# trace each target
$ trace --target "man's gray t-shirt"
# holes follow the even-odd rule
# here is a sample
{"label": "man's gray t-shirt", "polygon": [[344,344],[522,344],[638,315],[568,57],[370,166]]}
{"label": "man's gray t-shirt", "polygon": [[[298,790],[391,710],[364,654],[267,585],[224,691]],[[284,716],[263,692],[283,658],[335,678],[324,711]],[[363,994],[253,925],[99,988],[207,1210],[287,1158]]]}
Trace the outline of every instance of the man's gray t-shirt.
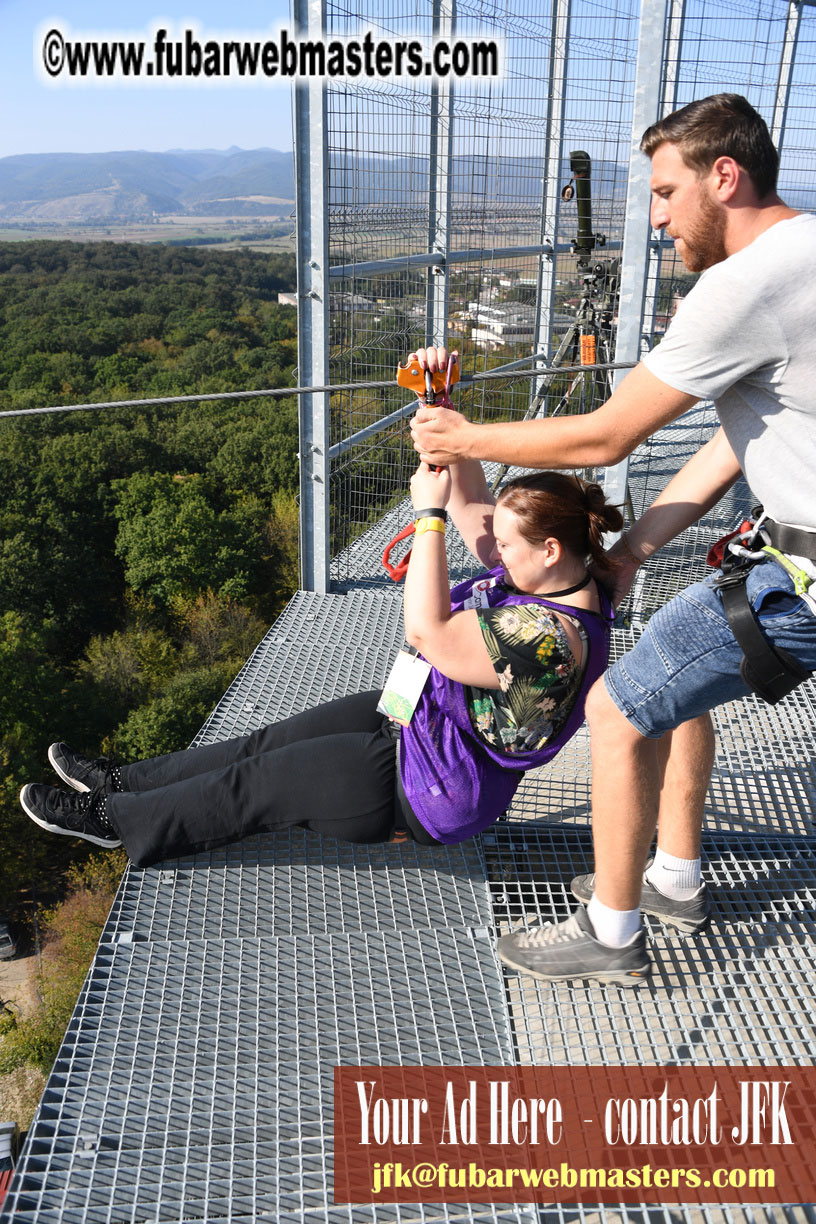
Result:
{"label": "man's gray t-shirt", "polygon": [[679,391],[714,402],[726,434],[753,493],[775,521],[816,529],[816,244],[816,217],[802,214],[774,224],[747,247],[705,271],[678,310],[662,342],[642,360],[655,377]]}

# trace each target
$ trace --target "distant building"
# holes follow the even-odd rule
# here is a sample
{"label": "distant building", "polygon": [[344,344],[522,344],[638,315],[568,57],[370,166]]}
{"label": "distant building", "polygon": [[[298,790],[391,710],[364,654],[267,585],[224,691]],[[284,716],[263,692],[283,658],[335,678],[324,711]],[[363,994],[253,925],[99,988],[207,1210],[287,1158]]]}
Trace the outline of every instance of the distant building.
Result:
{"label": "distant building", "polygon": [[297,294],[293,292],[279,292],[277,296],[278,303],[297,307],[298,303]]}
{"label": "distant building", "polygon": [[376,303],[371,299],[363,295],[337,291],[330,294],[330,310],[337,311],[361,313],[368,313],[376,309]]}
{"label": "distant building", "polygon": [[474,343],[487,349],[495,349],[509,345],[532,345],[534,341],[536,321],[536,311],[534,307],[523,303],[510,303],[492,306],[479,303],[470,303],[470,312],[475,324],[472,333]]}
{"label": "distant building", "polygon": [[659,313],[655,315],[653,330],[655,334],[664,334],[668,327],[671,321],[684,299],[685,294],[676,290],[673,294],[670,309],[668,313]]}

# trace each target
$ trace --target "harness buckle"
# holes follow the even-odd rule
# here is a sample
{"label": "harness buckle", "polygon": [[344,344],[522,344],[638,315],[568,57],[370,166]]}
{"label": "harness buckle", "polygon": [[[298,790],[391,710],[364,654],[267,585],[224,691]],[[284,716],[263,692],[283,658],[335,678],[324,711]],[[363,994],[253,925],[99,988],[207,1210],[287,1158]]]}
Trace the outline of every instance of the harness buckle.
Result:
{"label": "harness buckle", "polygon": [[728,568],[723,567],[718,575],[714,578],[713,585],[720,590],[728,590],[738,587],[746,582],[750,566],[740,562],[728,566]]}

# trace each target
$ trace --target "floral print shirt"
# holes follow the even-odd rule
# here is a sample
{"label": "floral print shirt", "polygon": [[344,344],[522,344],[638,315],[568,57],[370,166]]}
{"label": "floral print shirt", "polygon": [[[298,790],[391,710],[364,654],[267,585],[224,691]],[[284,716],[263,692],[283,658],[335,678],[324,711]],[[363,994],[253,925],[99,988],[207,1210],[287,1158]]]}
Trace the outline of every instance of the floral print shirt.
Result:
{"label": "floral print shirt", "polygon": [[[498,690],[466,686],[466,695],[471,722],[478,735],[492,746],[511,754],[539,750],[557,733],[568,717],[580,687],[582,671],[570,649],[563,628],[555,614],[539,603],[477,609],[483,638],[501,686]],[[583,637],[585,631],[575,622]]]}

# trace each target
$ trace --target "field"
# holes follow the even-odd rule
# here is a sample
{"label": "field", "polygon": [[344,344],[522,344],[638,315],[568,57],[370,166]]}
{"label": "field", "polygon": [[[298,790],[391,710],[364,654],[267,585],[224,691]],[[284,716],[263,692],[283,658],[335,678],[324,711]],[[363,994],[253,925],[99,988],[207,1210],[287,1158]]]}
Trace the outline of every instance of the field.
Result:
{"label": "field", "polygon": [[273,215],[266,217],[214,217],[185,215],[167,215],[153,222],[110,223],[96,222],[83,224],[51,222],[0,222],[0,241],[29,241],[39,239],[57,241],[100,241],[174,244],[213,246],[218,249],[245,248],[277,253],[294,252],[294,219]]}

